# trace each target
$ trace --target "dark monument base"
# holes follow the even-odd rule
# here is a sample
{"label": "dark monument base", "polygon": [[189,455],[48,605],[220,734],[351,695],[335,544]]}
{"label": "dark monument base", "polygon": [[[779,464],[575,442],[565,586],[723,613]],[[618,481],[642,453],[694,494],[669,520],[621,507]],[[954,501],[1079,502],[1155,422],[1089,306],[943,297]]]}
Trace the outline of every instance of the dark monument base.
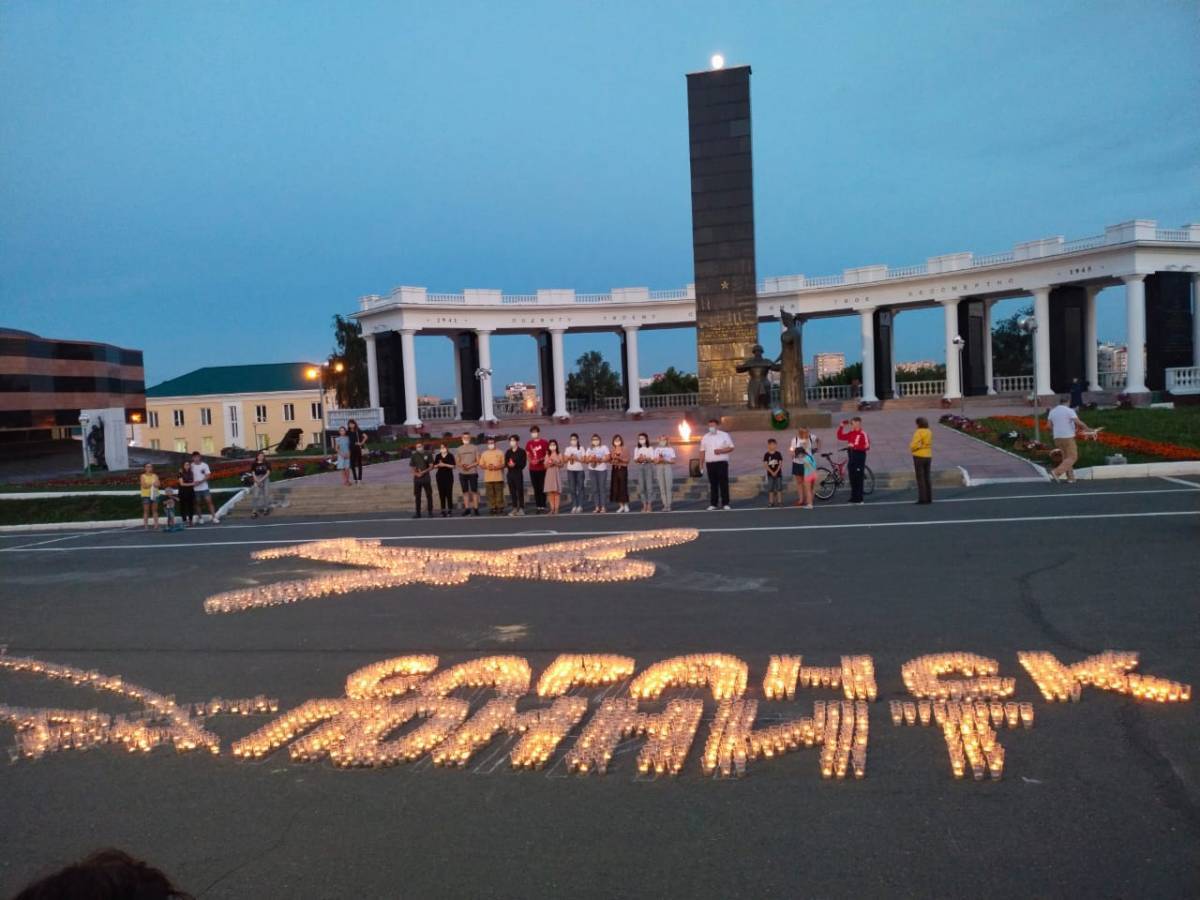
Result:
{"label": "dark monument base", "polygon": [[[771,421],[771,409],[754,410],[743,407],[709,407],[704,410],[704,420],[715,417],[719,419],[721,430],[730,431],[774,431]],[[832,426],[832,415],[824,410],[809,408],[789,409],[790,423],[787,430],[794,431],[798,427],[813,428],[827,428]]]}

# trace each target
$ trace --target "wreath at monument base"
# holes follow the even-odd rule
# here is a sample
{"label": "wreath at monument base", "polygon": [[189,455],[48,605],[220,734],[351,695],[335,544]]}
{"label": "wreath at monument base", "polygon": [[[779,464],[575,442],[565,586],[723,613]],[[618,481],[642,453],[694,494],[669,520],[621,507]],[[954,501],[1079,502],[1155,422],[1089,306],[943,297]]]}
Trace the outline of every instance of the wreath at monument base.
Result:
{"label": "wreath at monument base", "polygon": [[775,408],[771,410],[770,417],[772,427],[776,430],[784,430],[788,428],[790,423],[790,415],[787,409],[783,408]]}

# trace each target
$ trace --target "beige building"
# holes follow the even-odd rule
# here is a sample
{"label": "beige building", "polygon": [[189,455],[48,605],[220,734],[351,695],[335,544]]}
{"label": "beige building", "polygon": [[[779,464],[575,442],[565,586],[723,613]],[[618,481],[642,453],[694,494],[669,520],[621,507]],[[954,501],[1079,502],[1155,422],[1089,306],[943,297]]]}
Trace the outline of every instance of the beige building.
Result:
{"label": "beige building", "polygon": [[224,447],[272,450],[291,429],[301,429],[298,448],[323,441],[325,411],[318,370],[309,363],[282,363],[202,368],[146,389],[146,423],[134,429],[134,444],[148,448],[177,451],[198,451],[206,455],[218,455]]}

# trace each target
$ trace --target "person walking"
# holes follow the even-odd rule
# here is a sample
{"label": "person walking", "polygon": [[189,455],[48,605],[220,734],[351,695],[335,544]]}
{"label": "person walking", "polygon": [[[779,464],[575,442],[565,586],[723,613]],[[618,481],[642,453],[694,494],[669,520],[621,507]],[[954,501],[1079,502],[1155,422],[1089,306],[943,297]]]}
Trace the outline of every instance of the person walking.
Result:
{"label": "person walking", "polygon": [[837,439],[848,444],[848,473],[851,489],[850,504],[862,505],[864,501],[864,471],[866,463],[866,455],[870,448],[869,438],[863,429],[861,417],[856,416],[849,420],[842,420],[836,432]]}
{"label": "person walking", "polygon": [[433,464],[439,501],[439,510],[441,517],[450,517],[453,513],[453,501],[452,494],[456,461],[454,454],[450,453],[445,439],[443,439],[434,458]]}
{"label": "person walking", "polygon": [[530,428],[530,440],[526,442],[525,449],[528,463],[529,477],[533,491],[535,507],[539,513],[546,511],[546,492],[544,487],[546,475],[545,459],[548,451],[548,442],[540,436],[540,428],[536,425]]}
{"label": "person walking", "polygon": [[251,518],[268,515],[270,511],[270,466],[263,451],[259,451],[256,455],[250,471],[252,479],[251,486],[251,505],[252,509]]}
{"label": "person walking", "polygon": [[563,450],[564,466],[571,494],[572,507],[571,512],[576,513],[582,512],[584,503],[586,476],[584,458],[585,454],[580,442],[579,434],[573,433],[569,437],[568,446]]}
{"label": "person walking", "polygon": [[1051,477],[1056,483],[1064,480],[1071,485],[1075,483],[1074,465],[1078,458],[1076,436],[1079,430],[1088,428],[1069,404],[1069,397],[1060,397],[1059,403],[1046,416],[1051,427],[1054,446],[1062,452],[1063,458],[1049,473]]}
{"label": "person walking", "polygon": [[783,485],[783,455],[779,452],[777,441],[773,438],[769,438],[767,444],[767,448],[763,458],[763,463],[765,468],[769,507],[778,507],[782,505]]}
{"label": "person walking", "polygon": [[509,447],[503,456],[507,482],[512,506],[509,516],[525,516],[524,472],[527,466],[528,457],[526,451],[520,447],[518,435],[510,435]]}
{"label": "person walking", "polygon": [[415,505],[415,513],[414,518],[421,519],[421,499],[423,494],[425,498],[428,516],[432,518],[432,492],[431,473],[433,466],[433,461],[430,456],[425,450],[423,442],[418,440],[410,454],[409,461],[413,477],[413,489]]}
{"label": "person walking", "polygon": [[149,519],[152,512],[153,518],[153,529],[157,530],[159,526],[158,497],[161,485],[160,480],[151,463],[146,463],[139,478],[141,504],[142,508],[144,529],[150,530]]}
{"label": "person walking", "polygon": [[196,506],[200,508],[199,515],[201,519],[203,515],[202,506],[207,505],[210,517],[210,523],[216,525],[218,521],[208,479],[211,475],[211,469],[203,460],[199,451],[192,452],[191,473]]}
{"label": "person walking", "polygon": [[910,448],[913,458],[918,498],[917,503],[923,505],[932,503],[931,467],[932,455],[932,433],[928,420],[924,417],[917,417],[915,421],[916,427],[910,443]]}
{"label": "person walking", "polygon": [[504,495],[504,453],[498,448],[494,437],[488,436],[485,449],[479,456],[479,465],[483,472],[484,483],[487,494],[490,515],[496,515],[503,514],[505,508]]}
{"label": "person walking", "polygon": [[557,440],[553,439],[548,440],[547,452],[545,460],[545,472],[544,489],[551,515],[559,515],[561,497],[563,457],[560,453]]}
{"label": "person walking", "polygon": [[351,486],[350,474],[351,458],[351,443],[346,426],[341,426],[334,441],[336,456],[336,469],[342,473],[342,482],[344,486]]}
{"label": "person walking", "polygon": [[195,498],[194,485],[191,472],[191,461],[185,458],[181,465],[178,476],[179,482],[179,504],[181,521],[188,527],[192,527],[195,511]]}
{"label": "person walking", "polygon": [[719,429],[719,420],[713,418],[708,421],[708,432],[701,438],[700,447],[703,457],[710,490],[710,501],[709,510],[730,509],[729,476],[729,456],[735,448],[734,442],[729,434]]}
{"label": "person walking", "polygon": [[660,435],[653,451],[654,475],[662,509],[667,512],[671,511],[673,495],[673,467],[676,457],[675,451],[669,444],[668,435]]}
{"label": "person walking", "polygon": [[470,434],[464,432],[461,437],[462,442],[456,455],[456,463],[459,474],[459,480],[463,501],[463,516],[478,516],[479,498],[479,453],[471,438]]}
{"label": "person walking", "polygon": [[633,462],[637,476],[638,490],[639,496],[642,502],[642,512],[652,512],[653,491],[655,476],[654,450],[646,433],[639,433],[634,451]]}
{"label": "person walking", "polygon": [[1070,400],[1070,408],[1077,409],[1083,405],[1083,397],[1084,385],[1079,378],[1073,378],[1069,388]]}
{"label": "person walking", "polygon": [[606,512],[608,490],[608,475],[610,455],[609,448],[603,444],[598,434],[592,434],[590,441],[590,446],[584,456],[590,493],[594,500],[594,513],[602,513]]}
{"label": "person walking", "polygon": [[350,469],[354,484],[361,484],[363,476],[363,459],[364,451],[368,438],[365,432],[361,430],[355,419],[349,419],[347,423],[347,435],[350,440]]}
{"label": "person walking", "polygon": [[628,479],[630,459],[630,454],[624,445],[623,436],[617,435],[613,437],[610,455],[611,474],[609,499],[618,504],[617,513],[629,512],[629,488]]}

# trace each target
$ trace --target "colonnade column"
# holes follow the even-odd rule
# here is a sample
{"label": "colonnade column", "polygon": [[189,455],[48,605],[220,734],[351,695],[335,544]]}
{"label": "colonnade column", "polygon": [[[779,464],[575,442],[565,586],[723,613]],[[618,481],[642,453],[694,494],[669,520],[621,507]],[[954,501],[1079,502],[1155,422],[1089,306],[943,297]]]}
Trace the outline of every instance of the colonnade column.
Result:
{"label": "colonnade column", "polygon": [[878,403],[875,382],[874,310],[861,310],[860,315],[862,372],[862,402]]}
{"label": "colonnade column", "polygon": [[960,370],[960,352],[955,340],[958,336],[958,309],[959,297],[942,301],[944,317],[945,370],[946,373],[944,399],[960,399],[962,395],[961,388],[962,380]]}
{"label": "colonnade column", "polygon": [[626,347],[626,361],[628,370],[625,374],[628,387],[628,414],[637,415],[643,412],[640,401],[640,396],[638,346],[638,337],[639,325],[623,325],[625,335]]}
{"label": "colonnade column", "polygon": [[1145,310],[1145,274],[1121,275],[1126,287],[1127,347],[1127,367],[1125,393],[1147,393],[1145,381],[1146,361],[1145,347],[1146,333]]}
{"label": "colonnade column", "polygon": [[455,413],[456,417],[461,417],[463,408],[463,390],[461,356],[456,336],[450,334],[448,338],[452,341],[453,349],[455,381]]}
{"label": "colonnade column", "polygon": [[1098,365],[1097,314],[1097,295],[1103,287],[1099,285],[1086,285],[1085,290],[1085,377],[1089,391],[1100,391]]}
{"label": "colonnade column", "polygon": [[415,343],[414,338],[416,331],[412,329],[405,329],[401,331],[402,348],[402,358],[406,417],[403,425],[413,427],[418,427],[422,424],[419,416],[415,361]]}
{"label": "colonnade column", "polygon": [[1193,352],[1193,366],[1200,367],[1200,273],[1194,273],[1192,277],[1192,330]]}
{"label": "colonnade column", "polygon": [[1051,288],[1047,286],[1034,289],[1034,315],[1037,325],[1034,335],[1035,394],[1040,397],[1052,394],[1050,374],[1050,307],[1049,300]]}
{"label": "colonnade column", "polygon": [[481,422],[487,423],[495,420],[491,370],[492,366],[490,351],[490,342],[491,330],[476,329],[476,334],[480,367],[482,374],[479,380],[479,387],[481,399]]}
{"label": "colonnade column", "polygon": [[373,333],[362,335],[365,342],[368,378],[369,404],[371,408],[378,408],[380,404],[378,370],[375,341],[377,336]]}
{"label": "colonnade column", "polygon": [[984,375],[986,387],[986,394],[992,395],[996,393],[994,384],[993,359],[992,305],[994,301],[990,299],[984,299],[983,341]]}
{"label": "colonnade column", "polygon": [[563,338],[565,329],[550,329],[552,360],[553,384],[553,418],[560,420],[568,419],[568,414],[565,390],[566,384]]}

